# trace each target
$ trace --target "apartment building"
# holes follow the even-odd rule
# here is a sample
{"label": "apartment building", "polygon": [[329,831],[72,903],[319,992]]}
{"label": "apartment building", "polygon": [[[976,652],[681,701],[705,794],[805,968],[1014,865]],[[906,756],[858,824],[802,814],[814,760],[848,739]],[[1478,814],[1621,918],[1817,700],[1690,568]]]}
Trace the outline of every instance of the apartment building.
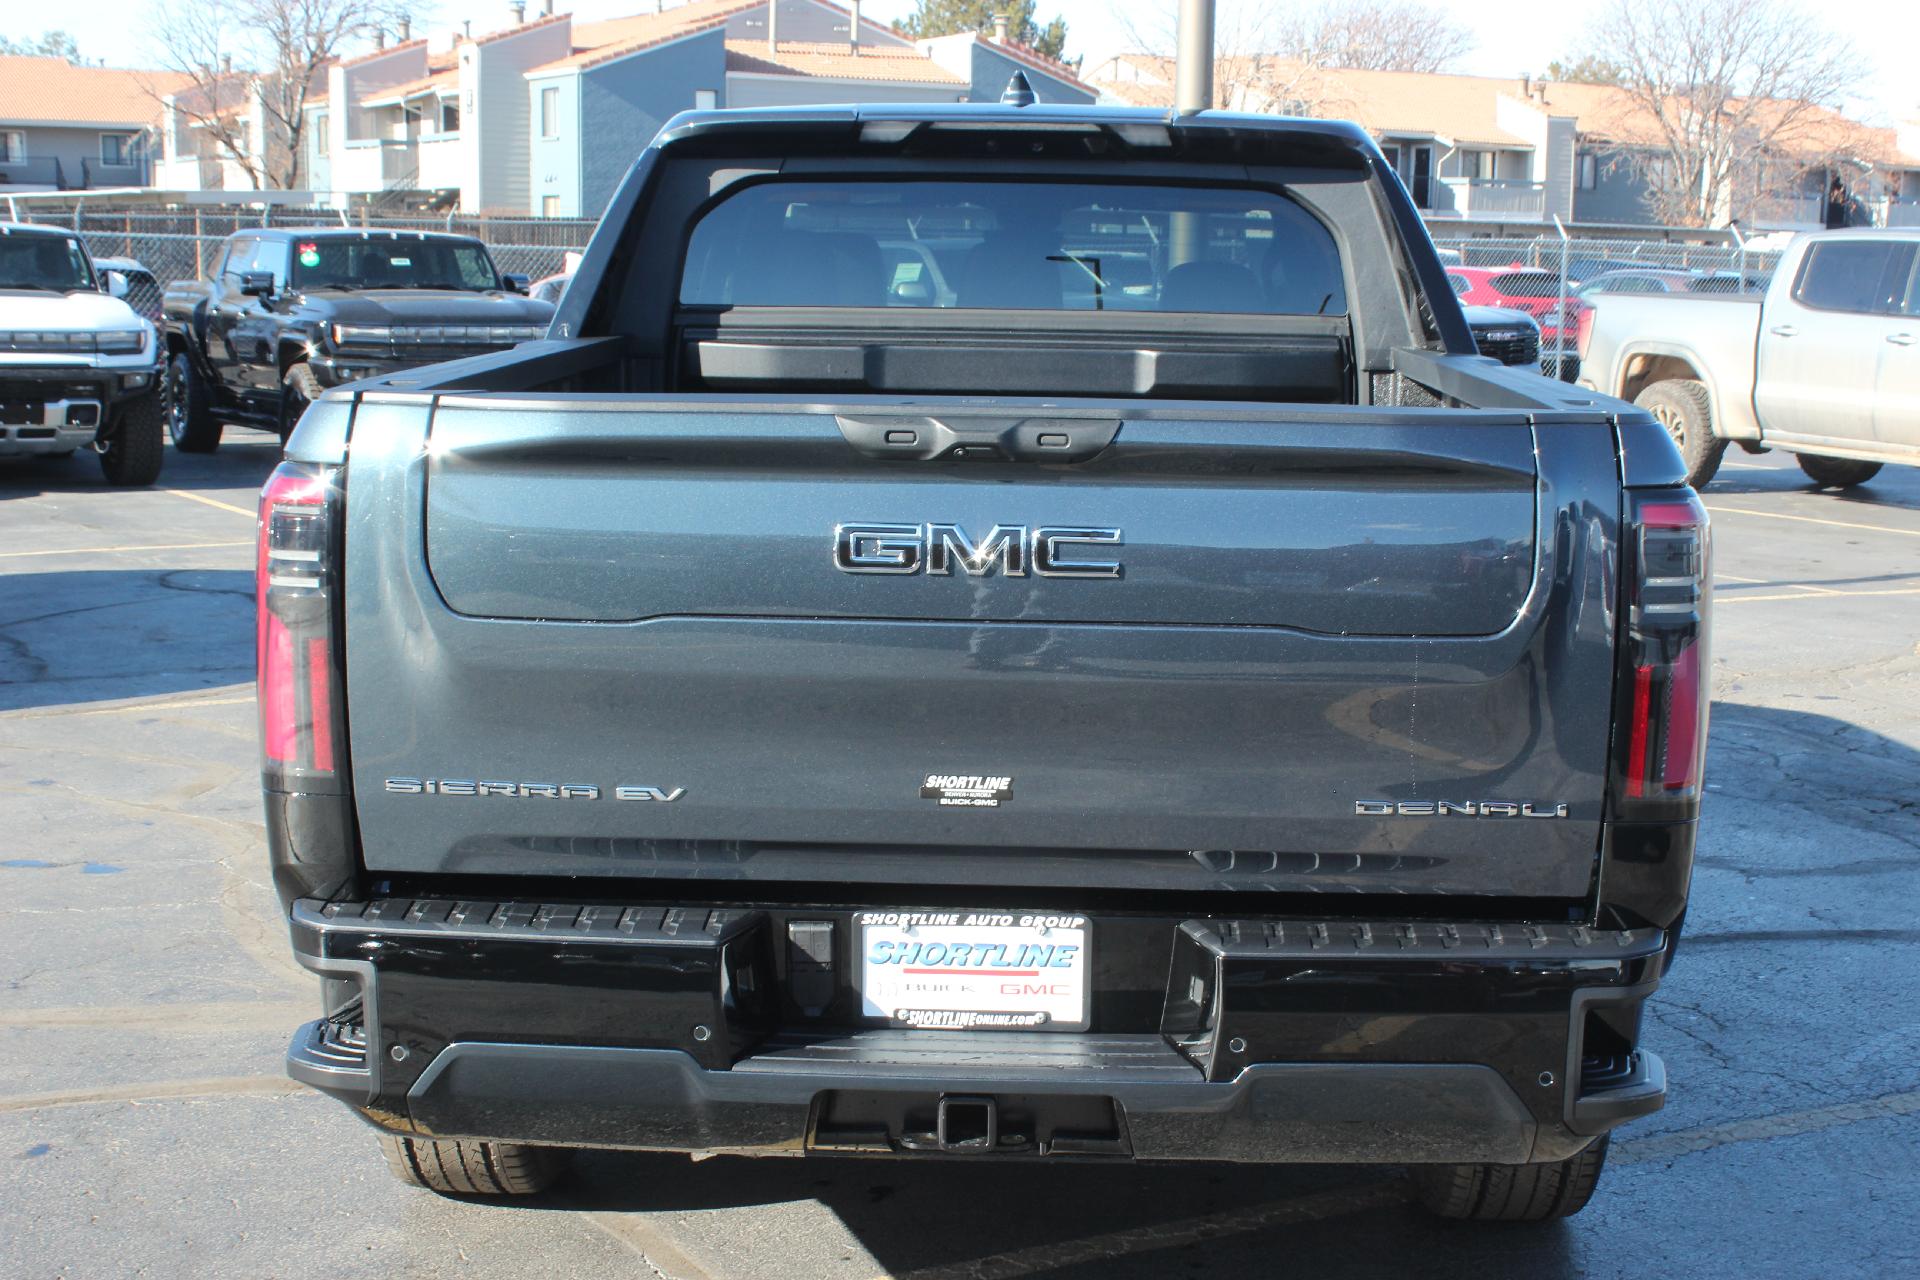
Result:
{"label": "apartment building", "polygon": [[75,66],[60,58],[0,55],[0,194],[149,186],[151,179],[151,154],[161,113],[159,97],[183,84],[187,78],[165,72]]}
{"label": "apartment building", "polygon": [[[1659,219],[1646,198],[1648,174],[1662,161],[1659,127],[1617,87],[1458,75],[1316,69],[1278,58],[1222,58],[1217,69],[1217,98],[1227,108],[1351,119],[1371,132],[1419,207],[1435,222],[1519,223],[1560,221],[1593,225],[1652,225]],[[1820,112],[1796,132],[1795,145],[1772,155],[1755,151],[1715,221],[1738,220],[1750,230],[1803,229],[1820,226],[1828,184],[1837,175],[1854,197],[1856,222],[1880,225],[1920,225],[1920,123],[1896,129],[1869,129],[1835,112]],[[1111,58],[1085,76],[1107,103],[1171,106],[1175,72],[1171,59],[1132,54]]]}
{"label": "apartment building", "polygon": [[[684,109],[853,102],[997,100],[1014,71],[1024,71],[1041,101],[1092,102],[1096,95],[1069,67],[1017,45],[1001,30],[914,42],[832,0],[692,0],[672,7],[594,23],[511,3],[496,10],[491,27],[476,19],[414,39],[403,25],[398,42],[331,65],[310,89],[301,142],[303,183],[336,208],[363,204],[523,215],[594,216],[602,210],[629,165],[665,121]],[[191,123],[205,107],[169,115],[161,185],[188,190],[249,188],[244,165]],[[265,132],[249,126],[259,97],[237,76],[220,109],[240,117],[224,134],[254,148]]]}

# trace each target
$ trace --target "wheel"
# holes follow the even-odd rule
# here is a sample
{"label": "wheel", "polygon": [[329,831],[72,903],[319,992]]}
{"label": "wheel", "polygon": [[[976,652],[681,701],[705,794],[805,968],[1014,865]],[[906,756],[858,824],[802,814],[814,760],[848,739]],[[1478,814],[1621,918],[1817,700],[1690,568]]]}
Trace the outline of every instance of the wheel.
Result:
{"label": "wheel", "polygon": [[407,1184],[446,1194],[477,1195],[533,1195],[545,1189],[564,1171],[571,1153],[566,1149],[472,1140],[449,1141],[381,1135],[379,1139],[389,1167],[396,1178]]}
{"label": "wheel", "polygon": [[164,384],[167,432],[177,450],[189,453],[211,453],[219,447],[223,430],[222,424],[212,418],[208,388],[184,352],[174,356],[167,368]]}
{"label": "wheel", "polygon": [[153,484],[160,475],[164,456],[165,438],[164,415],[159,396],[150,393],[121,406],[100,445],[99,460],[107,482],[117,486],[144,486]]}
{"label": "wheel", "polygon": [[317,377],[305,362],[293,364],[283,377],[279,433],[283,447],[309,405],[319,398],[323,391]]}
{"label": "wheel", "polygon": [[1843,488],[1861,484],[1875,476],[1881,469],[1882,463],[1806,454],[1797,454],[1796,460],[1801,469],[1817,486]]}
{"label": "wheel", "polygon": [[1413,1170],[1416,1194],[1426,1209],[1444,1218],[1475,1221],[1542,1221],[1577,1214],[1590,1200],[1604,1168],[1609,1140],[1605,1135],[1582,1152],[1561,1162],[1519,1166],[1484,1164],[1425,1166]]}
{"label": "wheel", "polygon": [[1712,435],[1710,399],[1703,385],[1693,380],[1671,379],[1650,384],[1636,397],[1635,404],[1646,409],[1668,432],[1680,450],[1687,469],[1687,482],[1698,490],[1710,482],[1717,470],[1728,442]]}

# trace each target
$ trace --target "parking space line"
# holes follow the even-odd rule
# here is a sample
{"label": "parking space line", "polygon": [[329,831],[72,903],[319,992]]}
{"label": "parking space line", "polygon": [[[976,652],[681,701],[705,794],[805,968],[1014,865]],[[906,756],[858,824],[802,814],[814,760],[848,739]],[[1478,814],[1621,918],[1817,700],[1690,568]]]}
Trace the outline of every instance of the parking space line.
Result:
{"label": "parking space line", "polygon": [[237,541],[202,542],[179,544],[130,545],[0,552],[0,558],[20,558],[88,554],[115,554],[186,549],[227,548],[254,546],[253,541]]}
{"label": "parking space line", "polygon": [[159,492],[201,503],[212,507],[244,516],[251,520],[257,518],[258,514],[256,510],[244,508],[188,491],[173,489],[164,489]]}
{"label": "parking space line", "polygon": [[1762,595],[1736,595],[1716,596],[1714,602],[1715,608],[1725,605],[1741,603],[1790,600],[1828,600],[1838,597],[1875,597],[1920,595],[1920,588],[1849,591],[1804,588],[1796,592]]}
{"label": "parking space line", "polygon": [[1775,512],[1765,512],[1708,504],[1707,509],[1714,514],[1736,514],[1755,517],[1807,523],[1916,537],[1920,537],[1920,530],[1904,529],[1895,527],[1801,516]]}
{"label": "parking space line", "polygon": [[1859,1122],[1920,1116],[1920,1090],[1888,1094],[1796,1112],[1782,1113],[1687,1130],[1674,1131],[1637,1138],[1625,1135],[1612,1154],[1614,1163],[1629,1165],[1669,1160],[1735,1143],[1798,1136]]}

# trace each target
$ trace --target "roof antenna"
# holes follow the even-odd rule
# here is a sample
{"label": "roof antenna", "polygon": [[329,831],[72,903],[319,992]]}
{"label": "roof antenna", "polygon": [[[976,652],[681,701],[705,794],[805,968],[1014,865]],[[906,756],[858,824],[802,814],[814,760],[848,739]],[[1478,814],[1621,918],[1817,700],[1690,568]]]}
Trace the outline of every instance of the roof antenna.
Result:
{"label": "roof antenna", "polygon": [[1023,71],[1015,71],[999,99],[1000,104],[1016,107],[1032,106],[1036,100],[1034,92]]}

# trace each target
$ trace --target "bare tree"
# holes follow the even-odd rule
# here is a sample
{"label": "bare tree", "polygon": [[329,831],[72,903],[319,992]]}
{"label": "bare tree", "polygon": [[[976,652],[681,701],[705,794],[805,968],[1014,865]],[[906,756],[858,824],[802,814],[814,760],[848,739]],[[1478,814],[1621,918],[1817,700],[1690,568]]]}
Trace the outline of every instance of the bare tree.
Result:
{"label": "bare tree", "polygon": [[1736,217],[1742,197],[1751,198],[1766,175],[1822,161],[1845,148],[1847,132],[1830,108],[1859,79],[1861,60],[1845,39],[1793,0],[1616,0],[1593,30],[1593,48],[1618,70],[1618,83],[1638,126],[1622,133],[1652,133],[1658,144],[1621,153],[1644,184],[1647,207],[1662,222],[1678,225],[1722,225]]}
{"label": "bare tree", "polygon": [[[169,68],[188,77],[188,85],[173,92],[175,110],[244,170],[255,189],[295,189],[302,186],[306,108],[323,91],[326,68],[357,40],[388,29],[415,8],[404,0],[171,0],[159,10],[153,34]],[[259,136],[253,136],[252,120],[258,120]]]}
{"label": "bare tree", "polygon": [[[1436,6],[1416,0],[1323,0],[1303,6],[1281,6],[1254,0],[1229,0],[1218,8],[1216,22],[1215,103],[1224,109],[1321,115],[1348,106],[1335,71],[1346,70],[1440,71],[1472,49],[1472,37]],[[1171,58],[1176,41],[1173,4],[1144,5],[1114,0],[1113,13],[1128,41],[1141,51]]]}
{"label": "bare tree", "polygon": [[1271,23],[1270,46],[1294,58],[1322,68],[1433,73],[1446,71],[1474,48],[1473,36],[1439,7],[1416,0],[1320,0],[1317,4],[1278,6]]}

